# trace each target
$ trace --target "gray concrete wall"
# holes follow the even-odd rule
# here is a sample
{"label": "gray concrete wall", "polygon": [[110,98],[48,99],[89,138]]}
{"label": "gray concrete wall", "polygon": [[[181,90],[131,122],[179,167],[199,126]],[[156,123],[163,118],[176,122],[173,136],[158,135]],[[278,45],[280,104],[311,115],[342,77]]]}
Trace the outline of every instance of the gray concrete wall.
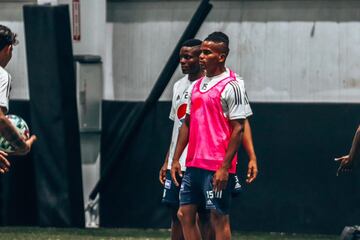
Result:
{"label": "gray concrete wall", "polygon": [[[36,0],[20,0],[18,1],[0,1],[0,23],[9,27],[16,33],[17,33],[20,44],[15,47],[12,60],[7,67],[13,78],[11,97],[13,99],[29,99],[27,70],[25,44],[24,28],[22,6],[25,4],[37,4]],[[85,1],[81,1],[80,9],[81,13],[81,41],[73,41],[73,48],[74,54],[87,54],[100,55],[104,60],[105,56],[106,47],[105,43],[106,39],[105,33],[106,23],[106,0],[87,0]],[[51,2],[53,4],[69,4],[70,16],[71,16],[72,4],[72,0],[38,0],[39,3]]]}
{"label": "gray concrete wall", "polygon": [[[293,0],[295,1],[212,1],[214,7],[197,36],[202,39],[209,33],[216,30],[223,31],[229,35],[231,52],[227,64],[244,77],[251,101],[267,102],[359,102],[358,93],[360,89],[360,71],[358,57],[360,53],[360,2],[344,0],[325,0],[307,1]],[[146,98],[180,36],[198,5],[198,1],[108,1],[106,9],[106,0],[89,0],[81,2],[82,41],[74,43],[74,54],[94,54],[102,56],[104,63],[104,100],[142,100]],[[8,67],[14,79],[12,99],[28,99],[28,92],[24,34],[22,18],[22,4],[33,1],[4,2],[0,0],[0,24],[7,24],[19,35],[20,45],[15,48],[13,60]],[[172,84],[182,75],[178,69],[161,100],[170,100]],[[59,0],[58,3],[71,3],[71,0]]]}
{"label": "gray concrete wall", "polygon": [[[359,58],[360,50],[360,1],[302,1],[213,1],[214,7],[197,36],[201,40],[210,32],[218,30],[223,31],[229,35],[231,52],[228,61],[228,66],[242,75],[245,79],[248,92],[252,101],[265,102],[359,102],[360,78]],[[111,36],[107,43],[112,50],[106,55],[112,66],[112,75],[108,75],[105,83],[107,89],[114,89],[111,93],[105,92],[105,99],[126,100],[144,100],[157,78],[163,66],[197,6],[198,1],[119,1],[108,3],[107,10],[108,21],[107,36]],[[163,95],[162,100],[170,100],[171,85]],[[171,84],[182,74],[177,70]]]}

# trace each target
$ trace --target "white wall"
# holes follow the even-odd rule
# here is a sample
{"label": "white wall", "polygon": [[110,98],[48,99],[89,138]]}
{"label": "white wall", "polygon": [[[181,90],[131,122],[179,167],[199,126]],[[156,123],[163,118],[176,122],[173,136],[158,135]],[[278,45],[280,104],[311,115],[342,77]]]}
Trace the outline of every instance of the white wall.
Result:
{"label": "white wall", "polygon": [[[248,93],[252,101],[267,102],[360,102],[360,70],[359,66],[360,42],[360,1],[302,1],[213,1],[214,7],[202,27],[197,37],[203,39],[208,33],[218,30],[223,31],[229,35],[231,52],[227,64],[244,77]],[[108,4],[108,30],[112,36],[113,80],[104,84],[112,84],[114,95],[105,95],[105,98],[120,100],[144,100],[149,92],[177,41],[184,30],[198,3],[194,1],[125,2],[112,2]],[[171,91],[169,86],[161,99],[170,100]],[[171,83],[182,74],[177,71]]]}
{"label": "white wall", "polygon": [[[202,39],[209,33],[216,30],[223,31],[229,35],[231,51],[227,64],[244,77],[249,95],[252,101],[313,102],[359,102],[360,78],[359,62],[360,48],[360,1],[339,0],[295,1],[212,1],[214,7],[202,27],[197,37]],[[198,1],[127,1],[109,2],[106,9],[106,0],[81,0],[81,41],[73,44],[75,54],[93,54],[102,56],[104,63],[104,98],[111,100],[144,100],[148,95],[176,43],[198,5]],[[22,18],[22,2],[0,2],[0,24],[5,24],[18,33],[20,41],[14,52],[14,56],[8,68],[14,79],[12,94],[12,99],[28,99],[28,92],[24,32]],[[182,76],[178,69],[161,100],[170,100],[172,86],[175,80]],[[57,0],[58,3],[71,3],[71,0]]]}
{"label": "white wall", "polygon": [[[106,17],[106,0],[80,0],[81,34],[81,41],[73,41],[73,46],[74,54],[86,54],[99,55],[103,57],[105,53],[105,49]],[[72,19],[72,0],[58,0],[58,4],[68,4],[70,11],[70,16]]]}
{"label": "white wall", "polygon": [[[13,78],[11,95],[11,99],[29,99],[28,86],[28,81],[26,60],[25,41],[22,6],[25,4],[34,4],[37,2],[41,4],[49,2],[54,5],[59,4],[69,4],[70,16],[71,16],[72,0],[40,0],[36,1],[24,0],[25,1],[7,2],[0,2],[0,24],[6,25],[18,34],[20,43],[15,49],[13,53],[13,57],[7,68]],[[81,0],[80,8],[81,14],[81,40],[79,41],[73,42],[73,48],[74,54],[88,54],[99,55],[104,59],[106,48],[105,44],[106,38],[106,0]]]}
{"label": "white wall", "polygon": [[[108,74],[104,84],[106,89],[112,89],[113,93],[105,92],[104,98],[111,100],[142,101],[147,97],[168,58],[181,35],[185,29],[199,2],[190,1],[185,4],[181,1],[172,1],[128,2],[124,2],[108,3],[107,9],[108,19],[107,35],[112,37],[108,42],[107,46],[111,49],[106,57],[112,65],[112,74]],[[168,87],[163,99],[169,100],[173,81]],[[173,79],[177,79],[181,77],[181,73],[178,70]]]}

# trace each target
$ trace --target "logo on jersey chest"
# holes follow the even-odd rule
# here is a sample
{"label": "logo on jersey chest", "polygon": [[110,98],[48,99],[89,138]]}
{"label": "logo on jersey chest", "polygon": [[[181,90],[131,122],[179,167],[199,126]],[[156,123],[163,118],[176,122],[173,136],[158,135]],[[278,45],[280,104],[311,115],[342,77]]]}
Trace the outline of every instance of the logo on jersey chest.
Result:
{"label": "logo on jersey chest", "polygon": [[178,94],[180,95],[177,95],[176,100],[177,102],[182,101],[187,101],[187,100],[189,96],[189,95],[187,91],[184,91],[182,95]]}
{"label": "logo on jersey chest", "polygon": [[177,110],[177,116],[179,120],[183,120],[184,119],[186,114],[187,105],[188,104],[184,103],[180,105]]}
{"label": "logo on jersey chest", "polygon": [[206,90],[208,86],[208,84],[206,83],[204,83],[201,88],[201,90]]}

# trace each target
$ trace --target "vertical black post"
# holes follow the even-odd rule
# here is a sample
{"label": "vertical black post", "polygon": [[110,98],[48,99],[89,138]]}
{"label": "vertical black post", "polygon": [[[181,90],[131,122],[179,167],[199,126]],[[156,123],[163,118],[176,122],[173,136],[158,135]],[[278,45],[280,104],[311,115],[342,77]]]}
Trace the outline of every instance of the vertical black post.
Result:
{"label": "vertical black post", "polygon": [[34,146],[33,150],[35,166],[38,202],[39,224],[43,226],[74,227],[84,227],[84,212],[82,182],[79,132],[76,99],[76,86],[73,59],[69,12],[69,7],[64,5],[54,6],[41,6],[33,5],[24,7],[24,17],[26,41],[26,47],[30,97],[30,105],[32,128],[32,132],[38,136],[38,140]]}

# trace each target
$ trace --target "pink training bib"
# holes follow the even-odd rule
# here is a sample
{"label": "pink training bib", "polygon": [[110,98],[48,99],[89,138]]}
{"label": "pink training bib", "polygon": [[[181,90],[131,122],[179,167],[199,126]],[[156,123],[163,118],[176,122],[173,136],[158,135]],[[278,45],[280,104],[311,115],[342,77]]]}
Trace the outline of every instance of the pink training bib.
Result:
{"label": "pink training bib", "polygon": [[[194,167],[212,171],[218,170],[222,165],[229,142],[232,130],[229,119],[224,116],[224,114],[221,103],[221,94],[226,85],[230,82],[236,80],[234,73],[230,70],[230,76],[222,80],[205,92],[200,92],[200,86],[203,78],[196,82],[193,88],[191,98],[190,123],[189,137],[188,150],[186,162],[186,167]],[[229,173],[235,173],[236,171],[237,154],[235,154],[229,169]]]}

